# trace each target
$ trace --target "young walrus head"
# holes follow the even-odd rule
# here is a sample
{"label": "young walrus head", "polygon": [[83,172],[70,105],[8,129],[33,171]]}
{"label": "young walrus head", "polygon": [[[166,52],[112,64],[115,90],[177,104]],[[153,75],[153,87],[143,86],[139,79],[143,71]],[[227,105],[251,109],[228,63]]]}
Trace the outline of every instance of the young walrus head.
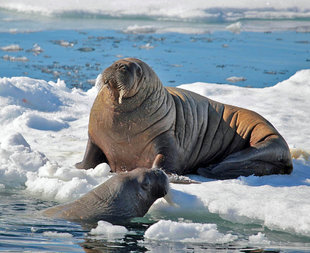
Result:
{"label": "young walrus head", "polygon": [[81,223],[93,223],[102,220],[117,223],[125,221],[135,217],[140,217],[144,216],[151,206],[157,199],[165,196],[169,190],[169,181],[167,175],[162,170],[158,169],[137,168],[135,170],[118,174],[114,176],[80,198],[70,203],[56,206],[44,210],[43,214],[46,216],[57,219],[64,219]]}
{"label": "young walrus head", "polygon": [[132,58],[126,58],[115,62],[109,67],[102,72],[101,77],[99,77],[100,86],[105,87],[110,91],[110,95],[120,104],[122,104],[124,98],[132,97],[137,93],[137,89],[142,77],[143,72],[142,68],[139,63],[140,61],[136,59]]}

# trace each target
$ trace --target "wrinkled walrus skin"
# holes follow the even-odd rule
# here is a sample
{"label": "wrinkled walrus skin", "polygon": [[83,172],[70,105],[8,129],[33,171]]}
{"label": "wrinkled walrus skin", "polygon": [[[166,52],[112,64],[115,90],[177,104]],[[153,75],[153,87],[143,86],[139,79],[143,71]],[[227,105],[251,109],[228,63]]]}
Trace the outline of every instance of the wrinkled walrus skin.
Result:
{"label": "wrinkled walrus skin", "polygon": [[100,81],[102,86],[94,102],[90,115],[88,131],[89,139],[83,161],[75,165],[77,168],[86,169],[93,168],[98,164],[104,162],[108,163],[114,172],[129,171],[139,167],[154,168],[161,168],[166,172],[182,175],[190,173],[196,173],[210,178],[223,179],[236,178],[240,176],[248,176],[253,174],[259,176],[273,174],[289,174],[293,170],[290,152],[287,143],[274,127],[268,121],[258,114],[249,110],[217,102],[192,92],[177,88],[164,87],[154,71],[145,63],[140,60],[132,58],[125,58],[114,63],[103,72]]}
{"label": "wrinkled walrus skin", "polygon": [[133,171],[126,173],[119,173],[80,198],[70,203],[56,206],[47,209],[42,213],[46,216],[57,219],[65,219],[71,221],[76,221],[82,223],[94,223],[100,220],[103,220],[113,222],[123,222],[135,217],[143,217],[145,214],[156,199],[163,197],[166,195],[169,189],[169,181],[167,176],[161,169],[154,169],[138,168]]}

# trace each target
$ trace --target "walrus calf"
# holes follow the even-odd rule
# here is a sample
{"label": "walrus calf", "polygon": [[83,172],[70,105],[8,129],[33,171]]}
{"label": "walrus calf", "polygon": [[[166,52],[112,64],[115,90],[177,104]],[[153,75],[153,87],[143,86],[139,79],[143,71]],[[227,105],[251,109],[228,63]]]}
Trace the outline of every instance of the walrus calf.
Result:
{"label": "walrus calf", "polygon": [[121,173],[114,176],[102,184],[78,199],[70,203],[56,206],[46,209],[43,213],[44,215],[52,218],[89,223],[93,223],[102,220],[113,222],[125,221],[131,218],[144,216],[145,214],[156,199],[163,197],[168,193],[169,187],[169,183],[167,175],[161,169],[153,169],[137,168],[136,170],[126,173]]}
{"label": "walrus calf", "polygon": [[108,163],[113,172],[130,171],[138,167],[152,168],[161,168],[166,172],[182,175],[190,173],[196,173],[208,177],[220,179],[226,179],[252,175],[288,174],[293,170],[291,157],[287,143],[274,127],[265,119],[255,112],[237,107],[217,102],[192,92],[177,88],[164,87],[154,71],[145,63],[140,60],[132,58],[125,58],[114,63],[103,71],[100,82],[102,86],[94,102],[90,115],[88,131],[89,138],[83,161],[75,165],[77,168],[84,169],[94,168],[97,164],[104,162]]}

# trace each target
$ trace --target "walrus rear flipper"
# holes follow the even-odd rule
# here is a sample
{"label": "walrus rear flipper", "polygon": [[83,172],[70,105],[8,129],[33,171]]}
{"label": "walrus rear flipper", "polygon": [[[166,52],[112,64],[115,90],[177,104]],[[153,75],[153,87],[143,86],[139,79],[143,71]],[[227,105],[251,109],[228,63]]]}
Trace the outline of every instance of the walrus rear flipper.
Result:
{"label": "walrus rear flipper", "polygon": [[107,159],[105,155],[102,150],[89,139],[88,140],[88,141],[84,157],[82,161],[78,163],[75,164],[75,167],[79,169],[87,169],[94,168],[99,164],[104,162],[108,163]]}
{"label": "walrus rear flipper", "polygon": [[209,178],[220,179],[229,179],[236,178],[240,176],[247,176],[254,175],[259,176],[275,174],[290,174],[293,168],[292,163],[291,156],[287,145],[283,138],[277,135],[273,135],[252,146],[238,152],[232,154],[218,164],[212,165],[207,168],[199,168],[197,171],[198,174]]}

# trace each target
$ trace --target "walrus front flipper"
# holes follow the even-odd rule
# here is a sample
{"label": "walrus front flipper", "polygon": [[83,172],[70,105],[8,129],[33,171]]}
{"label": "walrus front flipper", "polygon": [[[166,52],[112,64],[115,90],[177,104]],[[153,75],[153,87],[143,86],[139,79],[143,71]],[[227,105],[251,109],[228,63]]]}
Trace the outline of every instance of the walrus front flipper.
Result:
{"label": "walrus front flipper", "polygon": [[82,161],[76,164],[75,165],[76,168],[81,169],[87,169],[94,168],[99,164],[104,162],[108,163],[107,159],[105,155],[102,150],[89,139],[88,140],[88,141],[84,157]]}
{"label": "walrus front flipper", "polygon": [[232,154],[218,164],[210,166],[209,168],[199,168],[197,171],[198,174],[209,178],[220,179],[229,179],[236,178],[240,176],[247,176],[254,175],[259,176],[275,174],[290,174],[293,168],[292,163],[291,156],[287,145],[283,138],[277,135],[272,135],[252,146],[238,152]]}

